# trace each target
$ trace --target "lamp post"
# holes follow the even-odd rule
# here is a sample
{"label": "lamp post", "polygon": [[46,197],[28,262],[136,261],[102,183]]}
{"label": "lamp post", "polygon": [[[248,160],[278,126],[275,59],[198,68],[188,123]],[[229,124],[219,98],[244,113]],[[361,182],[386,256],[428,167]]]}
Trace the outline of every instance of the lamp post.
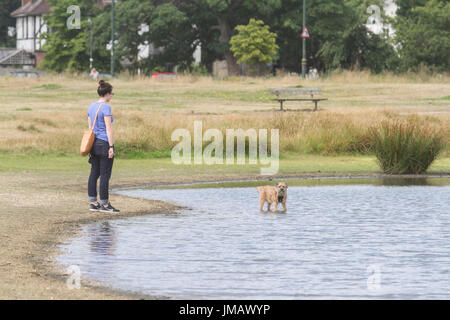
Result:
{"label": "lamp post", "polygon": [[[302,59],[301,63],[302,67],[302,78],[305,79],[306,77],[306,67],[307,63],[306,54],[306,39],[304,36],[302,40],[303,45],[302,54]],[[306,24],[306,0],[303,0],[303,30],[305,30]]]}
{"label": "lamp post", "polygon": [[112,0],[111,17],[111,76],[115,77],[114,76],[114,32],[115,12],[115,0]]}
{"label": "lamp post", "polygon": [[93,66],[93,36],[92,21],[90,17],[88,20],[88,21],[90,25],[90,70],[92,70]]}

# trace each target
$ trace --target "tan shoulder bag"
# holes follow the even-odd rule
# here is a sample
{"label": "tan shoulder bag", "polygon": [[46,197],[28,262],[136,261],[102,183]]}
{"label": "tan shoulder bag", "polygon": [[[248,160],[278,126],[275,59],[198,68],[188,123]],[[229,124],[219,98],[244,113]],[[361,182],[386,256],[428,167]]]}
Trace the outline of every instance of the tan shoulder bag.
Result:
{"label": "tan shoulder bag", "polygon": [[86,156],[91,150],[92,149],[95,138],[94,130],[96,121],[97,119],[98,113],[103,104],[100,104],[95,117],[94,122],[90,130],[86,130],[84,133],[81,143],[80,149],[80,153],[82,156]]}

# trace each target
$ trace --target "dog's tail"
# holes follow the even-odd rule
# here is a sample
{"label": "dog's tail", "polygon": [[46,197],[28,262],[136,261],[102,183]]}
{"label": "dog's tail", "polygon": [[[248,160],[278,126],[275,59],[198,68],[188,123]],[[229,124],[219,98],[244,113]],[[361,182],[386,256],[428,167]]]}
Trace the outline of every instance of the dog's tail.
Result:
{"label": "dog's tail", "polygon": [[262,190],[263,192],[264,187],[260,186],[254,188],[258,189],[257,190],[261,192]]}

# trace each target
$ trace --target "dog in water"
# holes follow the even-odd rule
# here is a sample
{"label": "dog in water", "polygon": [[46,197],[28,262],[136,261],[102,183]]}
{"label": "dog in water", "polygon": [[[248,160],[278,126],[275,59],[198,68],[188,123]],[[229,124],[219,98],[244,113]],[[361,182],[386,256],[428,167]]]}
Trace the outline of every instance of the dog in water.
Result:
{"label": "dog in water", "polygon": [[260,186],[255,188],[260,192],[260,211],[263,212],[263,207],[265,202],[269,203],[267,211],[271,213],[271,205],[274,204],[274,212],[278,212],[278,204],[282,204],[285,213],[287,210],[286,204],[287,196],[287,188],[288,188],[287,184],[283,182],[279,182],[274,186]]}

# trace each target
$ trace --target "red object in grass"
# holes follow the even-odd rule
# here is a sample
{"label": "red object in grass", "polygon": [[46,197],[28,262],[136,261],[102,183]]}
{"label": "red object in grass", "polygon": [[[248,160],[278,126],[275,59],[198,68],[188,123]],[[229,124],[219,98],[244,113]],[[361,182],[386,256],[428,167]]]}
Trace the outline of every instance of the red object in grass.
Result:
{"label": "red object in grass", "polygon": [[153,79],[175,79],[179,76],[175,73],[171,73],[163,72],[165,73],[159,72],[158,73],[154,73],[152,76]]}

